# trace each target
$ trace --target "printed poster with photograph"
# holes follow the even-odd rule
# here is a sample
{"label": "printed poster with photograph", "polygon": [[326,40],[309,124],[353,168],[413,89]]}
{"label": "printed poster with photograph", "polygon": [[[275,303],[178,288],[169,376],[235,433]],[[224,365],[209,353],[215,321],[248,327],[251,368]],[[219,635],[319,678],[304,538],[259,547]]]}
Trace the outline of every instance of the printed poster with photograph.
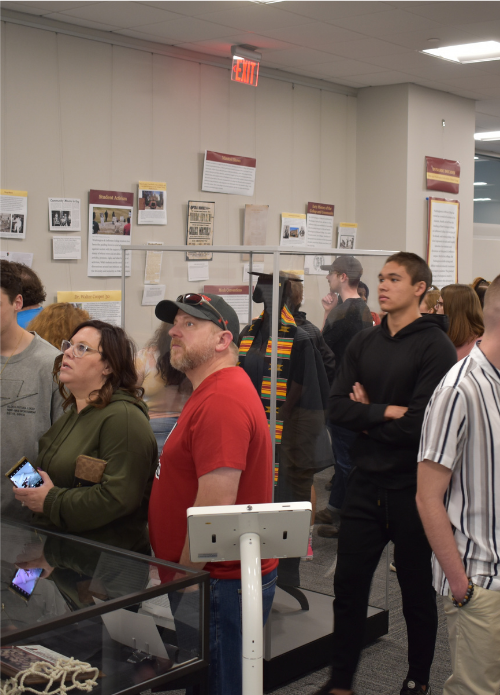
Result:
{"label": "printed poster with photograph", "polygon": [[81,231],[81,212],[80,199],[60,198],[49,198],[49,231],[66,232]]}
{"label": "printed poster with photograph", "polygon": [[[213,245],[215,202],[197,201],[188,201],[187,222],[187,245],[200,246]],[[213,254],[209,252],[193,252],[186,253],[186,260],[206,260],[204,261],[212,260]]]}
{"label": "printed poster with photograph", "polygon": [[166,182],[139,181],[138,188],[138,225],[167,225],[167,193]]}
{"label": "printed poster with photograph", "polygon": [[0,189],[0,237],[4,238],[19,239],[26,239],[27,208],[27,191],[23,191],[6,189]]}
{"label": "printed poster with photograph", "polygon": [[351,250],[355,249],[356,245],[357,223],[340,223],[338,227],[338,239],[337,248],[342,249],[346,249]]}
{"label": "printed poster with photograph", "polygon": [[[89,234],[88,257],[88,276],[122,276],[122,245],[131,245],[131,224],[134,194],[125,192],[89,190]],[[126,253],[126,275],[130,275],[130,253]]]}
{"label": "printed poster with photograph", "polygon": [[281,225],[280,246],[306,246],[307,242],[307,235],[306,214],[301,214],[289,213],[283,212],[281,216]]}

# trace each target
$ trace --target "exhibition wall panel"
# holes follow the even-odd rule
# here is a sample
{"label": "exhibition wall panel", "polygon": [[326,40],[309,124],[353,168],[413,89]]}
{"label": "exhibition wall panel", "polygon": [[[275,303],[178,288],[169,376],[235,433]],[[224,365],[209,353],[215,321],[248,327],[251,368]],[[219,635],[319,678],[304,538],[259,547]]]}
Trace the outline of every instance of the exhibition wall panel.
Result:
{"label": "exhibition wall panel", "polygon": [[[215,201],[215,245],[241,244],[244,206],[248,203],[269,204],[267,244],[279,244],[280,215],[283,211],[305,213],[308,200],[335,204],[335,222],[355,220],[355,158],[356,98],[264,78],[256,89],[231,82],[225,69],[14,24],[3,22],[2,139],[2,188],[29,191],[26,240],[2,239],[3,250],[33,252],[33,268],[40,274],[48,290],[47,301],[55,301],[57,290],[120,289],[119,277],[87,277],[88,213],[88,190],[95,189],[133,192],[135,196],[131,238],[133,245],[156,241],[171,244],[186,243],[187,200]],[[251,197],[201,192],[203,157],[205,149],[257,158],[255,195]],[[82,260],[52,261],[52,233],[48,231],[48,197],[81,198],[83,230],[69,235],[82,237]],[[167,181],[167,226],[137,226],[137,184],[139,180]],[[185,260],[164,258],[161,280],[170,295],[199,290],[204,283],[188,282]],[[242,282],[242,260],[217,256],[209,264],[210,284]],[[132,335],[142,344],[156,326],[153,307],[141,307],[138,289]],[[309,290],[311,319],[319,323],[321,316],[319,301],[327,284],[322,276],[312,276]],[[144,256],[133,254],[132,275],[134,287],[141,288],[144,271]],[[295,268],[302,265],[301,257],[294,258]]]}

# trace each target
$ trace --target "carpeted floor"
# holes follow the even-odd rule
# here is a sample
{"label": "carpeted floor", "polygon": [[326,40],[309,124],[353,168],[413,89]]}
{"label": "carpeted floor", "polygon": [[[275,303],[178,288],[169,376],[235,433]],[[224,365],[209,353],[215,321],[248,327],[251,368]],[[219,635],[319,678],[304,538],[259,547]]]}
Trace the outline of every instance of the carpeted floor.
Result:
{"label": "carpeted floor", "polygon": [[[389,604],[389,633],[363,650],[354,685],[356,695],[398,695],[407,671],[407,646],[405,621],[402,614],[401,597],[396,573],[388,572],[389,588],[388,594]],[[314,561],[301,563],[301,584],[304,588],[331,595],[333,594],[333,566],[337,543],[336,539],[327,539],[318,537],[316,525],[313,539]],[[444,682],[451,672],[446,624],[441,601],[438,597],[439,625],[435,657],[431,674],[431,683],[433,695],[441,695]],[[272,691],[273,695],[312,695],[328,680],[328,668],[307,674],[303,677]],[[370,601],[371,605],[382,607],[385,605],[386,592],[386,561],[383,556],[373,581]],[[324,509],[328,500],[328,494],[324,488],[326,482],[331,478],[332,469],[327,469],[315,477],[315,486],[317,494],[317,510]],[[170,691],[170,695],[181,695],[185,691]],[[390,549],[390,559],[392,559],[392,549]]]}
{"label": "carpeted floor", "polygon": [[[363,652],[354,683],[356,695],[398,695],[403,680],[407,672],[407,649],[406,626],[402,612],[401,598],[397,576],[394,572],[389,572],[389,633],[366,648]],[[327,539],[317,536],[317,526],[315,526],[313,542],[314,561],[301,563],[301,584],[305,588],[333,595],[333,575],[325,575],[332,566],[337,544],[336,539]],[[434,695],[441,695],[443,686],[451,671],[446,623],[441,600],[438,596],[439,625],[435,656],[431,674],[432,691]],[[311,695],[328,680],[328,669],[322,669],[272,691],[273,695]],[[370,604],[381,607],[384,605],[386,590],[386,562],[383,556],[373,581]],[[331,478],[332,469],[328,469],[315,477],[315,485],[317,496],[317,510],[324,509],[328,500],[328,493],[324,490],[325,483]],[[392,561],[392,547],[389,557]]]}

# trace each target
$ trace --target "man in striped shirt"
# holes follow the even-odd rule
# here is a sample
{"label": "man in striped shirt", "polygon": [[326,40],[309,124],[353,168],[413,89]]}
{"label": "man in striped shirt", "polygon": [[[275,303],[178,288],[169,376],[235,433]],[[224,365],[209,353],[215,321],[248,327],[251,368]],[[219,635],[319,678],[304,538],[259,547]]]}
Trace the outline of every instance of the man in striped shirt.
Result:
{"label": "man in striped shirt", "polygon": [[433,564],[434,587],[445,596],[444,605],[447,617],[453,673],[444,686],[443,695],[493,695],[500,692],[500,274],[486,291],[484,306],[484,336],[467,357],[452,368],[436,389],[426,411],[419,452],[417,505],[429,541],[434,551]]}

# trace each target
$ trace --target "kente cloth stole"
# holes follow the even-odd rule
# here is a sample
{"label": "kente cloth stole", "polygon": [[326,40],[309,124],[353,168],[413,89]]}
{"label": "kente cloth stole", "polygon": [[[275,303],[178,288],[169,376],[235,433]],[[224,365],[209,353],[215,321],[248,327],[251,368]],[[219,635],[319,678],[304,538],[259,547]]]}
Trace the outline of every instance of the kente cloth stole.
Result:
{"label": "kente cloth stole", "polygon": [[[297,327],[293,317],[285,304],[281,312],[278,334],[277,357],[277,373],[276,414],[278,414],[281,404],[287,399],[287,384],[290,368],[290,357],[295,336],[297,332]],[[263,404],[268,422],[270,421],[271,409],[270,399],[271,393],[271,367],[272,339],[269,338],[264,359],[264,369],[260,396]],[[251,348],[256,336],[259,332],[263,317],[263,312],[259,318],[254,320],[249,328],[247,333],[241,342],[239,350],[239,365],[244,369],[245,358]],[[283,421],[276,420],[276,444],[280,444],[283,430]],[[275,463],[274,482],[278,482],[278,463]]]}

